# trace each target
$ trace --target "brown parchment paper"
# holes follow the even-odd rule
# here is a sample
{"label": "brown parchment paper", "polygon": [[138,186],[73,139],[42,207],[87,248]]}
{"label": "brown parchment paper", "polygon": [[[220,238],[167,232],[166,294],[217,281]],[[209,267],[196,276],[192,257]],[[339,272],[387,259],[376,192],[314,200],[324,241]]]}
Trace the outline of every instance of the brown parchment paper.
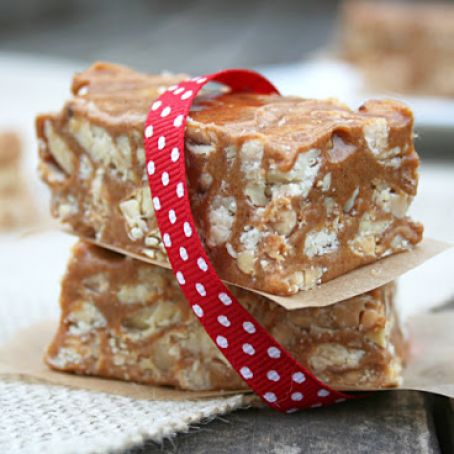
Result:
{"label": "brown parchment paper", "polygon": [[[400,253],[384,258],[377,262],[362,267],[324,283],[311,290],[303,291],[291,296],[279,296],[244,287],[247,290],[264,296],[289,310],[311,307],[322,307],[339,302],[369,291],[393,281],[398,277],[422,264],[433,257],[453,246],[448,243],[432,239],[425,238],[420,244],[408,251]],[[83,240],[151,264],[170,269],[168,264],[146,258],[129,252],[89,238],[83,238]],[[226,281],[229,285],[237,285]]]}
{"label": "brown parchment paper", "polygon": [[202,392],[180,391],[170,387],[143,385],[127,382],[59,372],[51,370],[43,361],[44,353],[57,330],[58,325],[57,321],[44,321],[17,332],[12,340],[0,347],[0,377],[15,378],[89,390],[140,399],[173,401],[203,399],[238,394],[242,391],[206,391]]}
{"label": "brown parchment paper", "polygon": [[[30,381],[35,381],[125,396],[138,399],[161,400],[194,400],[218,397],[241,393],[247,394],[243,391],[223,391],[201,392],[179,391],[168,387],[148,386],[112,380],[61,373],[47,368],[42,359],[45,350],[57,328],[57,322],[45,321],[18,332],[9,343],[0,348],[0,377],[20,378]],[[410,319],[409,326],[411,345],[410,359],[403,375],[403,382],[400,387],[391,389],[425,391],[454,398],[454,310],[445,312],[421,314]],[[364,389],[358,388],[349,388],[344,391],[358,391]]]}

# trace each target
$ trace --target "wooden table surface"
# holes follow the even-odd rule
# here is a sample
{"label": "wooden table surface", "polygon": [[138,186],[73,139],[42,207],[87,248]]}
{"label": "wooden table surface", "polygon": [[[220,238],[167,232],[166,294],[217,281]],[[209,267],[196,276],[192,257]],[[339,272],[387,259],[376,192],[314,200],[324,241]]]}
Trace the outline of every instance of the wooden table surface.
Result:
{"label": "wooden table surface", "polygon": [[331,454],[340,453],[454,453],[454,419],[451,404],[446,398],[408,391],[390,391],[375,394],[365,399],[346,403],[329,408],[307,411],[285,416],[269,410],[250,409],[237,411],[195,428],[189,433],[180,435],[161,444],[150,443],[142,448],[131,450],[126,454],[150,454],[167,453],[190,454],[222,454],[245,453],[282,454],[323,453]]}
{"label": "wooden table surface", "polygon": [[[348,454],[352,453],[377,454],[406,453],[417,454],[454,454],[454,401],[445,397],[413,391],[385,391],[370,394],[367,398],[351,401],[330,407],[304,411],[290,415],[284,415],[268,409],[253,409],[239,410],[193,428],[190,432],[159,444],[151,442],[142,447],[129,451],[124,454],[156,454],[160,453],[191,454],[301,454],[305,453],[330,454]],[[436,311],[454,310],[453,300]]]}

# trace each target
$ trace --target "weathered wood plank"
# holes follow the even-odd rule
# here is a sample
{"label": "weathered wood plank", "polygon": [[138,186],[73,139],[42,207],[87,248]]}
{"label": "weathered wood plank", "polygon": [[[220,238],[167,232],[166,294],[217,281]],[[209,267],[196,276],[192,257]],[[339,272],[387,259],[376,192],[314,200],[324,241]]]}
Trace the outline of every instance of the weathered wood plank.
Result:
{"label": "weathered wood plank", "polygon": [[427,409],[424,395],[416,392],[386,392],[371,396],[366,399],[350,402],[330,408],[308,411],[286,416],[264,409],[260,410],[254,409],[235,412],[192,431],[188,434],[182,434],[172,441],[167,441],[161,446],[149,443],[143,448],[130,451],[127,454],[152,454],[156,453],[195,454],[214,453],[218,454],[243,453],[297,454],[311,452],[332,454],[337,453],[441,453],[435,433],[434,423]]}
{"label": "weathered wood plank", "polygon": [[438,395],[427,395],[426,398],[428,410],[432,416],[435,426],[435,433],[442,453],[447,453],[451,454],[454,453],[454,401]]}

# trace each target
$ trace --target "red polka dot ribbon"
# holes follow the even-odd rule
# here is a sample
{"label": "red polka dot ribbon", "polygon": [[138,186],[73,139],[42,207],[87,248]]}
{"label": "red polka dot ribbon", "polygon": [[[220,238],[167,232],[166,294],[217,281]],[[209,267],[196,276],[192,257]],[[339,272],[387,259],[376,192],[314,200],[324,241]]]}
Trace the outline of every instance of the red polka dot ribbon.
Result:
{"label": "red polka dot ribbon", "polygon": [[153,102],[146,120],[144,135],[147,169],[154,208],[164,244],[172,267],[178,282],[194,312],[211,338],[232,366],[252,390],[269,406],[277,410],[290,413],[299,409],[333,404],[354,397],[329,388],[294,359],[236,300],[217,275],[206,254],[196,230],[191,211],[186,182],[186,174],[184,154],[184,131],[187,116],[193,101],[205,83],[213,81],[226,85],[234,92],[253,92],[261,94],[278,94],[277,89],[261,75],[252,71],[232,69],[188,80],[171,87]]}

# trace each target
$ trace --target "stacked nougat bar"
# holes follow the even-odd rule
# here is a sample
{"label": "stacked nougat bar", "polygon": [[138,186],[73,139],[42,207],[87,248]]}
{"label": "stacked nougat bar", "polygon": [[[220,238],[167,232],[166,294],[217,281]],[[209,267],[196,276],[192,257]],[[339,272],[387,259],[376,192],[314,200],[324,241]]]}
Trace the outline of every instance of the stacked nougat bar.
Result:
{"label": "stacked nougat bar", "polygon": [[[404,105],[391,101],[369,101],[356,112],[334,100],[320,101],[273,95],[214,93],[210,90],[196,99],[185,129],[185,152],[190,200],[199,233],[207,252],[221,278],[238,285],[280,295],[291,295],[391,254],[407,250],[421,240],[423,228],[405,215],[417,188],[419,162],[412,143],[412,114]],[[242,382],[217,350],[189,310],[170,271],[144,261],[166,264],[167,259],[155,218],[147,181],[142,132],[149,105],[160,93],[186,76],[147,76],[116,65],[97,64],[73,78],[73,95],[59,114],[38,116],[37,129],[40,142],[40,172],[52,193],[52,213],[81,238],[135,256],[136,260],[81,242],[75,248],[63,284],[61,297],[62,315],[60,328],[46,358],[50,365],[58,369],[154,384],[169,384],[185,389],[222,389],[243,387]],[[239,300],[295,357],[325,382],[340,389],[385,387],[398,384],[404,356],[404,344],[393,306],[393,284],[330,306],[288,311],[269,301],[266,297],[232,287]]]}
{"label": "stacked nougat bar", "polygon": [[[193,390],[238,389],[246,387],[209,337],[186,301],[171,271],[80,241],[74,248],[62,285],[61,298],[62,318],[58,332],[46,356],[47,363],[57,369],[152,384],[172,385],[180,388]],[[398,384],[405,347],[393,304],[394,283],[330,306],[289,311],[259,295],[233,286],[229,287],[241,304],[299,361],[331,386],[342,388],[391,386]]]}

